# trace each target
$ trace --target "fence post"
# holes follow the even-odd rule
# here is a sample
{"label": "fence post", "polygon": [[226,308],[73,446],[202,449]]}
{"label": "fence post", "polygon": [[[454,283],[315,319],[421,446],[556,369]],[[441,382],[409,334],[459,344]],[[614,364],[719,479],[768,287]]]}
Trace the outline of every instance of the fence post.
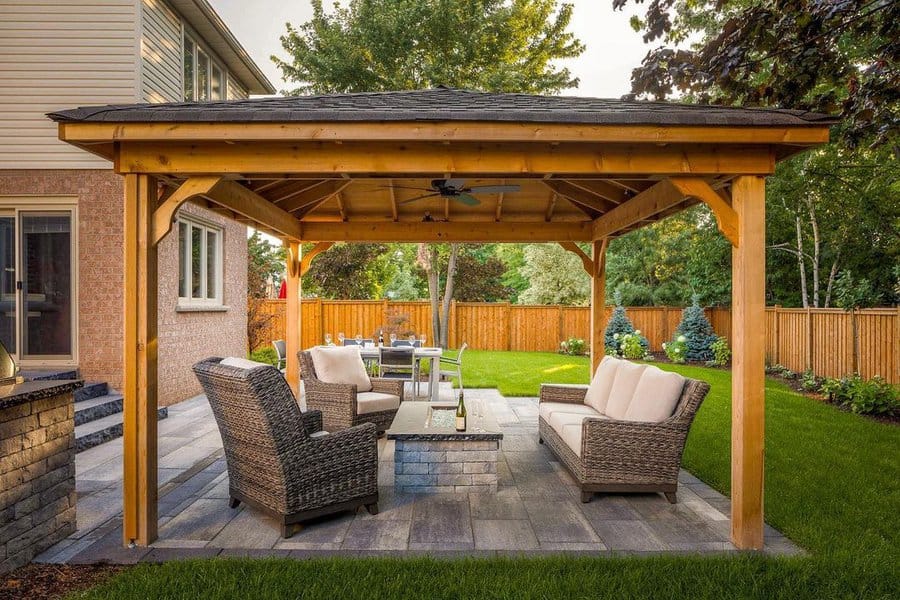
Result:
{"label": "fence post", "polygon": [[558,326],[557,345],[556,349],[559,349],[558,343],[566,339],[564,328],[564,321],[563,306],[561,305],[557,305],[558,313]]}
{"label": "fence post", "polygon": [[667,342],[670,338],[668,322],[668,314],[669,310],[668,306],[662,306],[662,312],[661,343]]}
{"label": "fence post", "polygon": [[806,313],[807,317],[806,321],[807,331],[807,359],[806,370],[812,371],[813,367],[814,361],[814,357],[813,342],[814,340],[812,322],[812,316],[811,309],[807,306]]}
{"label": "fence post", "polygon": [[860,370],[859,343],[858,332],[857,311],[855,308],[851,308],[850,312],[851,316],[852,344],[852,358],[854,373],[860,375]]}
{"label": "fence post", "polygon": [[773,337],[774,343],[773,348],[773,364],[780,364],[780,346],[781,342],[780,329],[780,323],[781,305],[776,304],[774,307],[774,326]]}
{"label": "fence post", "polygon": [[457,329],[457,300],[453,299],[451,302],[449,319],[447,324],[448,330],[448,345],[452,348],[458,348]]}
{"label": "fence post", "polygon": [[504,305],[505,310],[506,330],[506,350],[509,351],[512,349],[512,330],[511,313],[512,311],[510,302],[505,302]]}

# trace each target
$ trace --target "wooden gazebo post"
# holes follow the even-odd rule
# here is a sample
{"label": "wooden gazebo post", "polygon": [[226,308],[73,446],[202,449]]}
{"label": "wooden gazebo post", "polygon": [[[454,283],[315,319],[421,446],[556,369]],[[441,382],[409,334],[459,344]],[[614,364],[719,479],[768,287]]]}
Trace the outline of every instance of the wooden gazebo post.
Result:
{"label": "wooden gazebo post", "polygon": [[299,241],[285,240],[284,245],[287,253],[286,306],[285,329],[285,349],[286,355],[285,376],[295,395],[299,395],[299,361],[297,355],[301,348],[302,324],[301,273],[301,246]]}
{"label": "wooden gazebo post", "polygon": [[765,385],[765,329],[762,325],[765,318],[765,179],[760,176],[740,176],[735,178],[732,188],[732,207],[736,213],[737,235],[733,242],[732,336],[733,340],[732,399],[732,451],[731,486],[732,505],[731,538],[736,547],[746,549],[761,549],[763,544],[764,425]]}
{"label": "wooden gazebo post", "polygon": [[605,353],[605,336],[606,320],[605,297],[605,283],[606,255],[608,243],[608,237],[592,242],[592,251],[593,271],[591,279],[591,338],[590,342],[591,358],[591,378],[596,370]]}

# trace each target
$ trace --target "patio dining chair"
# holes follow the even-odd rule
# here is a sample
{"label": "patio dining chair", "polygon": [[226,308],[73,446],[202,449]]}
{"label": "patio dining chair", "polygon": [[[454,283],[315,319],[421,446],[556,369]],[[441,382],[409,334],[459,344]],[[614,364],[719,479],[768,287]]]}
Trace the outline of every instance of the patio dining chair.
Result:
{"label": "patio dining chair", "polygon": [[419,365],[415,355],[413,346],[381,347],[379,348],[379,360],[378,367],[379,377],[384,378],[398,378],[402,380],[408,379],[413,383],[414,389],[414,397],[418,397],[419,386],[418,375]]}
{"label": "patio dining chair", "polygon": [[300,522],[325,515],[365,506],[371,514],[377,513],[378,492],[377,481],[377,433],[374,425],[367,423],[329,434],[323,431],[322,413],[318,409],[302,412],[286,380],[273,366],[240,359],[222,359],[214,357],[196,363],[192,369],[202,386],[213,412],[222,438],[227,466],[231,509],[242,502],[278,520],[283,537],[290,537]]}
{"label": "patio dining chair", "polygon": [[454,377],[458,379],[460,391],[463,392],[462,365],[462,357],[464,352],[467,348],[467,343],[464,342],[460,348],[456,358],[452,358],[441,356],[439,363],[440,367],[439,377],[445,377],[450,378]]}
{"label": "patio dining chair", "polygon": [[277,368],[283,373],[286,368],[286,343],[284,339],[272,341],[272,345],[276,351],[277,359]]}

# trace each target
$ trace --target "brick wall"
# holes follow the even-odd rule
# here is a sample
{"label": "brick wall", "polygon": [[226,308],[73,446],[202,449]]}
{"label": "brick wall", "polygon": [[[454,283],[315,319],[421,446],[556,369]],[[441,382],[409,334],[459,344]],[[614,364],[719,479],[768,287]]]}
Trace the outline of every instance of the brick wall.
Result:
{"label": "brick wall", "polygon": [[[78,366],[84,379],[106,381],[114,388],[121,389],[123,377],[123,178],[108,170],[0,170],[0,196],[34,196],[37,202],[41,196],[72,196],[78,206],[79,350]],[[169,405],[200,393],[190,368],[194,361],[212,355],[244,355],[246,347],[246,227],[210,212],[191,206],[184,209],[202,214],[204,219],[225,226],[224,303],[230,307],[226,312],[177,313],[177,240],[175,235],[168,236],[159,247],[159,345],[160,405]]]}
{"label": "brick wall", "polygon": [[76,528],[76,515],[74,423],[74,407],[72,393],[68,392],[53,397],[36,400],[0,410],[0,575],[28,563],[37,555],[74,532]]}

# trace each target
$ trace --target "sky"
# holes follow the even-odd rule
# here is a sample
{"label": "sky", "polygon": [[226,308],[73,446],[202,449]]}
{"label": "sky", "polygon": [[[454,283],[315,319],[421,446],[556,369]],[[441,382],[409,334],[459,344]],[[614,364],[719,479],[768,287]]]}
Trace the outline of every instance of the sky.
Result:
{"label": "sky", "polygon": [[[630,2],[625,11],[612,11],[612,0],[566,0],[575,6],[570,30],[586,45],[586,50],[579,58],[563,62],[580,80],[579,88],[562,92],[571,95],[617,98],[630,91],[630,76],[632,68],[638,65],[649,48],[629,25],[630,15],[640,12]],[[303,0],[208,0],[266,75],[279,91],[293,87],[282,80],[280,72],[269,58],[273,54],[285,57],[279,38],[285,31],[286,21],[298,26],[312,16],[310,1]]]}

